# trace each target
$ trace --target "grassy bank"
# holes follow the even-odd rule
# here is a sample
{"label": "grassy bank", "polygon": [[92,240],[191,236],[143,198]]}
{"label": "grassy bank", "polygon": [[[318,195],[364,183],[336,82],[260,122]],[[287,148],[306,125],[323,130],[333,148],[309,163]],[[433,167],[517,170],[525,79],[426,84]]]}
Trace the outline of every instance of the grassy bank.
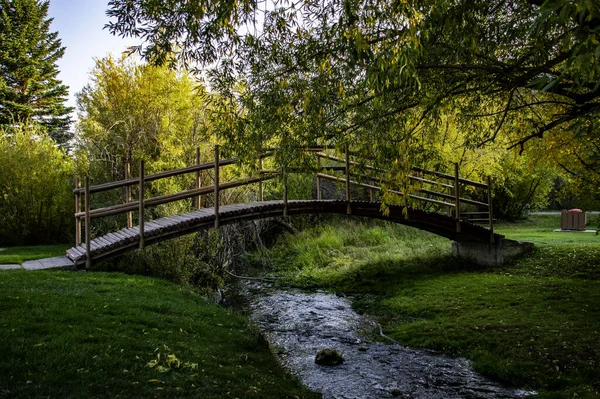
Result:
{"label": "grassy bank", "polygon": [[35,397],[76,398],[126,397],[131,398],[312,398],[317,396],[300,387],[298,383],[278,369],[271,353],[249,329],[244,318],[209,303],[195,291],[160,280],[119,274],[27,271],[0,271],[0,387],[0,396],[23,398]]}
{"label": "grassy bank", "polygon": [[59,256],[64,256],[67,249],[72,246],[68,244],[60,244],[56,245],[25,246],[23,246],[4,248],[0,253],[0,264],[21,264],[26,261]]}
{"label": "grassy bank", "polygon": [[296,237],[287,237],[267,252],[256,256],[253,262],[299,286],[327,288],[352,294],[355,308],[376,318],[384,327],[386,334],[411,347],[434,349],[452,356],[463,356],[472,360],[477,370],[500,381],[517,386],[537,389],[543,398],[598,397],[600,389],[600,346],[598,339],[600,328],[600,261],[599,238],[593,234],[550,232],[559,225],[558,217],[543,217],[526,223],[499,226],[499,231],[511,238],[534,241],[538,246],[531,255],[500,269],[486,269],[452,258],[447,240],[403,226],[394,226],[381,223],[339,221],[327,227],[304,232]]}

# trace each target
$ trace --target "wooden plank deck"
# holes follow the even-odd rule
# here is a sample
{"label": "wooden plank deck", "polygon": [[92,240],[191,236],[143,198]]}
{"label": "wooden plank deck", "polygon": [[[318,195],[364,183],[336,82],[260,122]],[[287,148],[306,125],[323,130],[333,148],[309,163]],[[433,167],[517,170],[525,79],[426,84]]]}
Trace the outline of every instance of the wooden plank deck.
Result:
{"label": "wooden plank deck", "polygon": [[[456,241],[466,241],[489,242],[489,229],[463,221],[460,222],[461,232],[456,232],[456,220],[449,216],[408,208],[408,217],[404,214],[402,206],[389,206],[389,215],[383,215],[380,210],[381,202],[357,201],[350,201],[350,208],[352,216],[358,216],[381,219],[408,225],[440,235]],[[201,230],[214,227],[215,214],[213,208],[203,208],[183,214],[165,217],[145,223],[144,242],[148,245]],[[90,254],[92,262],[103,261],[138,248],[140,239],[138,226],[136,226],[131,228],[126,228],[90,240]],[[219,218],[221,225],[251,220],[279,217],[283,216],[284,202],[279,200],[241,204],[225,205],[220,207]],[[334,213],[347,214],[347,202],[343,200],[289,200],[287,206],[289,215]],[[67,250],[67,257],[80,267],[85,265],[87,256],[85,243]],[[495,235],[498,239],[503,236]]]}

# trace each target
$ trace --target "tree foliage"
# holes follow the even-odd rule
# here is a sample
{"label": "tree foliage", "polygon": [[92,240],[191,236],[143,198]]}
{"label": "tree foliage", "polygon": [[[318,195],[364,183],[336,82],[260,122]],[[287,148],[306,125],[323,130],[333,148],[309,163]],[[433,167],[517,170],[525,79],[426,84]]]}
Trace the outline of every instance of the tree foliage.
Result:
{"label": "tree foliage", "polygon": [[573,207],[587,209],[598,209],[600,198],[600,187],[598,180],[598,171],[600,171],[600,137],[595,133],[595,129],[590,129],[586,132],[569,131],[562,135],[555,135],[544,141],[544,147],[540,153],[549,154],[562,171],[560,180],[556,189],[560,189],[556,198],[567,207]]}
{"label": "tree foliage", "polygon": [[[189,166],[195,162],[196,148],[200,148],[202,160],[212,159],[212,139],[209,125],[205,117],[205,105],[201,95],[205,90],[196,84],[187,74],[170,70],[165,67],[139,65],[124,58],[118,59],[108,57],[97,61],[91,73],[91,81],[77,96],[79,122],[76,127],[75,153],[85,166],[83,172],[89,176],[93,184],[125,179],[125,166],[130,164],[130,176],[139,176],[139,160],[145,160],[145,173],[149,174]],[[192,188],[194,176],[189,174],[168,179],[162,179],[148,184],[146,188],[148,197]],[[121,202],[124,198],[123,190],[113,190],[94,195],[92,207],[96,208]],[[150,209],[155,217],[189,210],[190,203],[177,202]],[[123,219],[100,219],[97,225],[100,230],[109,230],[124,224]],[[133,197],[137,196],[137,186],[133,186]]]}
{"label": "tree foliage", "polygon": [[73,185],[73,161],[55,143],[50,137],[37,127],[11,129],[11,135],[0,129],[0,245],[28,245],[63,242],[69,241],[73,227],[72,219],[73,201],[72,189]]}
{"label": "tree foliage", "polygon": [[210,141],[211,137],[204,114],[205,107],[201,95],[204,89],[198,86],[184,73],[179,73],[168,69],[135,64],[124,59],[107,58],[98,60],[91,74],[91,81],[77,96],[79,122],[77,126],[77,149],[81,155],[85,155],[94,168],[104,171],[95,177],[111,180],[124,178],[123,164],[127,163],[135,165],[141,159],[149,161],[149,171],[187,166],[195,161],[195,148]]}
{"label": "tree foliage", "polygon": [[60,143],[65,143],[69,138],[68,131],[71,121],[69,113],[72,109],[64,105],[68,88],[57,79],[58,72],[56,63],[64,54],[65,49],[62,45],[57,32],[50,32],[51,19],[47,17],[49,2],[36,0],[0,0],[0,125],[9,126],[28,124],[33,121],[45,127],[52,138]]}
{"label": "tree foliage", "polygon": [[[215,139],[212,126],[206,118],[211,97],[185,72],[135,63],[129,60],[109,58],[98,60],[91,74],[91,82],[77,95],[79,122],[77,126],[76,155],[93,184],[124,179],[124,164],[131,164],[131,177],[139,176],[138,162],[144,159],[146,175],[188,166],[196,162],[196,149],[200,149],[201,163],[213,162]],[[217,231],[199,233],[193,236],[178,238],[127,256],[114,264],[108,263],[102,266],[124,271],[147,274],[198,285],[216,287],[221,283],[227,264],[238,258],[238,252],[250,246],[249,242],[260,234],[263,223],[249,223],[228,228],[221,234]],[[194,187],[195,172],[185,175],[146,182],[146,198],[183,191]],[[152,219],[191,210],[191,201],[178,201],[147,209],[146,216]],[[123,189],[117,189],[92,195],[92,208],[113,205],[124,201]],[[113,231],[124,226],[124,219],[120,216],[95,219],[92,225],[94,233]],[[249,193],[246,187],[221,192],[221,204],[246,202]],[[221,168],[221,181],[231,180],[235,174],[243,173],[238,167]],[[213,177],[211,170],[201,173],[201,185],[211,185]],[[203,196],[202,206],[211,206],[214,199]],[[133,199],[137,196],[137,185],[133,185]],[[137,224],[137,212],[132,221]]]}
{"label": "tree foliage", "polygon": [[[368,0],[300,1],[266,2],[257,0],[176,2],[129,0],[111,0],[107,14],[115,19],[108,27],[114,34],[138,36],[148,43],[133,50],[155,63],[178,62],[200,66],[215,65],[210,72],[211,86],[220,93],[223,107],[235,103],[241,111],[240,117],[224,120],[220,130],[232,141],[325,143],[350,142],[366,153],[372,153],[374,148],[386,159],[403,153],[398,147],[409,148],[417,163],[423,138],[438,132],[440,109],[450,106],[460,118],[461,126],[472,145],[481,145],[506,132],[510,138],[509,147],[522,148],[531,138],[568,131],[587,132],[597,123],[600,79],[600,10],[597,3],[586,0],[451,1],[429,0],[395,1]],[[519,123],[519,131],[514,135],[514,123]]]}

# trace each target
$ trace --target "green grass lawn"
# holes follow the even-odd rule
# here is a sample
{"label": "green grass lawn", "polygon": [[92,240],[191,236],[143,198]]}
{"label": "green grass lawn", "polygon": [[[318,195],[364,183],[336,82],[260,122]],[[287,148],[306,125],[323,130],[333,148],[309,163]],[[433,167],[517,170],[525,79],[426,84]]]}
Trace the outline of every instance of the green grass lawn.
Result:
{"label": "green grass lawn", "polygon": [[[495,225],[495,231],[509,238],[517,240],[534,242],[538,246],[542,246],[554,244],[600,244],[600,237],[594,233],[574,232],[555,232],[554,229],[560,229],[561,221],[560,215],[531,215],[529,219],[513,223],[500,223]],[[597,229],[597,215],[588,216],[588,229],[593,230]]]}
{"label": "green grass lawn", "polygon": [[[533,242],[536,246],[533,254],[516,262],[511,265],[511,271],[524,276],[578,278],[600,280],[600,236],[594,233],[572,232],[555,232],[554,230],[560,227],[560,215],[536,215],[530,217],[527,221],[511,224],[500,224],[496,227],[496,231],[511,239]],[[588,217],[588,229],[591,223]],[[594,215],[592,221],[596,220]]]}
{"label": "green grass lawn", "polygon": [[73,245],[67,244],[59,244],[57,245],[24,246],[6,248],[0,252],[0,264],[21,264],[25,261],[34,260],[51,257],[64,256],[67,249]]}
{"label": "green grass lawn", "polygon": [[10,392],[5,397],[16,398],[48,397],[57,398],[317,398],[280,369],[269,350],[258,336],[252,333],[244,318],[230,311],[207,302],[197,291],[160,280],[119,274],[11,270],[0,273],[0,387]]}
{"label": "green grass lawn", "polygon": [[533,241],[537,247],[531,254],[501,268],[487,269],[451,257],[449,241],[408,227],[382,223],[338,221],[333,225],[304,232],[297,237],[284,238],[273,248],[254,257],[253,265],[270,268],[272,274],[285,277],[289,283],[303,287],[322,288],[349,293],[353,297],[355,309],[372,316],[382,324],[387,335],[411,347],[433,349],[452,356],[462,356],[472,360],[476,370],[507,384],[538,390],[542,398],[600,398],[600,238],[592,234],[551,232],[561,224],[559,216],[541,216],[524,223],[499,225],[497,231],[509,238]]}
{"label": "green grass lawn", "polygon": [[[280,240],[273,248],[250,255],[249,262],[264,272],[283,277],[287,283],[308,288],[325,288],[350,294],[355,308],[382,323],[386,334],[411,347],[433,349],[449,355],[468,357],[478,371],[507,384],[538,390],[541,398],[600,398],[600,236],[583,233],[554,233],[560,222],[559,216],[535,216],[526,222],[497,225],[497,231],[513,239],[535,242],[535,251],[499,269],[486,269],[452,257],[448,240],[409,227],[352,219],[335,219],[330,223]],[[0,386],[10,391],[9,397],[149,397],[256,398],[315,397],[277,367],[274,358],[241,316],[208,303],[197,291],[160,280],[116,274],[14,270],[0,272]],[[43,249],[39,247],[11,248],[22,260],[61,255],[68,246]]]}

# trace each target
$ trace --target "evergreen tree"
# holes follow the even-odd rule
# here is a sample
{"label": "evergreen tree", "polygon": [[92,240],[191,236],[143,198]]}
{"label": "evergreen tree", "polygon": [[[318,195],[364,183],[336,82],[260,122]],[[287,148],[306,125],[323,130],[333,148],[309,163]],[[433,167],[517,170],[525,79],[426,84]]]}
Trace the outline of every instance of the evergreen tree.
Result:
{"label": "evergreen tree", "polygon": [[63,56],[65,49],[62,45],[57,32],[50,32],[49,29],[52,19],[47,17],[49,2],[36,0],[0,0],[0,126],[26,125],[34,121],[45,127],[52,138],[59,143],[65,143],[68,139],[68,131],[71,120],[70,113],[72,109],[64,105],[69,88],[57,79],[58,72],[56,61]]}

